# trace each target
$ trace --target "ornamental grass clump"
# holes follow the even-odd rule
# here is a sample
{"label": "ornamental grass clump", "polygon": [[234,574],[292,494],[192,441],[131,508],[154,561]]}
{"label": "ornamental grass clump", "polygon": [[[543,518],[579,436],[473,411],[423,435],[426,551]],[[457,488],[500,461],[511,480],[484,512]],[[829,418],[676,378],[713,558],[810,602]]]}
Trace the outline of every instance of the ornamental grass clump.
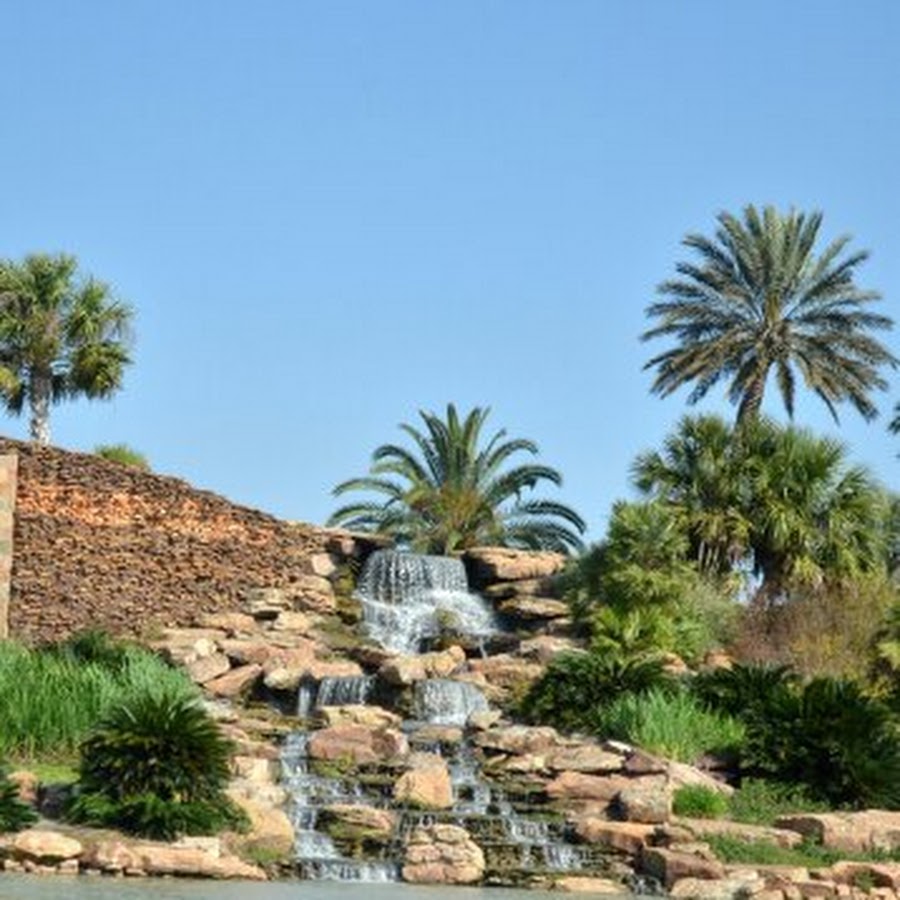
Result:
{"label": "ornamental grass clump", "polygon": [[12,832],[19,831],[32,825],[38,818],[34,809],[20,799],[18,787],[9,777],[7,772],[4,768],[0,768],[0,832]]}
{"label": "ornamental grass clump", "polygon": [[241,829],[246,821],[242,813],[223,793],[228,782],[231,745],[215,723],[195,700],[176,695],[148,694],[112,710],[82,744],[78,785],[67,815],[73,820],[99,826],[113,827],[144,837],[171,840],[182,834],[212,834],[227,828]]}

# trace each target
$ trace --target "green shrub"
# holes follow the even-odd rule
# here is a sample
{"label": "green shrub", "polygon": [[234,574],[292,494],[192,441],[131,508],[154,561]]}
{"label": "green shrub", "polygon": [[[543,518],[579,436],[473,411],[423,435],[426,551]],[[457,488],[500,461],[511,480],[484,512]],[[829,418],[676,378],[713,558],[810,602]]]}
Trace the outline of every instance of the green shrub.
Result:
{"label": "green shrub", "polygon": [[77,795],[68,812],[72,819],[96,825],[116,827],[142,836],[171,839],[180,834],[209,833],[242,824],[243,817],[222,792],[228,781],[231,746],[208,715],[195,701],[177,696],[149,694],[112,710],[82,745]]}
{"label": "green shrub", "polygon": [[740,787],[729,799],[730,817],[739,822],[762,825],[772,825],[778,817],[803,812],[823,812],[829,810],[829,805],[812,797],[804,785],[775,782],[758,779],[748,778],[743,780]]}
{"label": "green shrub", "polygon": [[0,756],[29,760],[37,756],[64,759],[75,755],[80,742],[94,725],[115,705],[125,703],[147,693],[176,693],[182,696],[197,696],[197,689],[183,673],[168,666],[156,656],[135,646],[123,645],[117,650],[107,639],[102,660],[92,659],[102,642],[94,637],[81,642],[78,638],[61,645],[30,649],[13,642],[0,642]]}
{"label": "green shrub", "polygon": [[144,471],[150,471],[150,466],[147,457],[123,443],[107,445],[98,445],[94,450],[94,454],[106,460],[134,467]]}
{"label": "green shrub", "polygon": [[600,710],[623,694],[642,691],[665,682],[667,677],[659,660],[624,660],[595,653],[566,653],[555,658],[543,676],[534,683],[520,703],[520,711],[529,721],[552,725],[563,730],[594,730]]}
{"label": "green shrub", "polygon": [[692,818],[721,818],[727,815],[729,808],[729,801],[722,793],[701,785],[685,785],[675,790],[673,798],[673,810],[676,815]]}
{"label": "green shrub", "polygon": [[11,781],[5,769],[0,769],[0,832],[12,832],[21,830],[30,826],[37,820],[37,815],[33,808],[19,798],[18,788],[15,783]]}
{"label": "green shrub", "polygon": [[744,729],[736,719],[707,710],[692,696],[684,691],[667,692],[655,688],[640,694],[625,694],[601,711],[597,720],[597,729],[602,736],[615,738],[635,744],[646,750],[686,762],[694,762],[705,753],[731,753],[743,742]]}

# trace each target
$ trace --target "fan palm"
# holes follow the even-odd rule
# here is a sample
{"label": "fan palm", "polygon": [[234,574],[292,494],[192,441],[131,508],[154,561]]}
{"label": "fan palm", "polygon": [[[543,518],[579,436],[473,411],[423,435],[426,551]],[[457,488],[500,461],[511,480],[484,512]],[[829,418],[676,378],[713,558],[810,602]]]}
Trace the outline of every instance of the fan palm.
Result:
{"label": "fan palm", "polygon": [[865,250],[844,254],[850,236],[838,237],[818,256],[814,250],[822,219],[821,212],[781,214],[771,206],[761,212],[751,205],[744,208],[743,221],[726,212],[720,213],[714,240],[698,234],[687,234],[682,243],[698,255],[698,262],[681,262],[676,267],[681,278],[663,281],[656,290],[665,298],[649,306],[646,314],[659,322],[642,335],[643,340],[659,337],[675,337],[677,345],[652,358],[644,367],[657,369],[652,391],[665,397],[685,385],[694,385],[688,402],[698,402],[720,379],[728,380],[728,400],[738,405],[738,423],[758,418],[768,378],[773,372],[788,415],[793,416],[797,372],[837,419],[837,404],[847,400],[868,420],[877,414],[869,392],[888,386],[878,371],[885,363],[895,367],[897,360],[870,332],[891,328],[891,318],[871,312],[869,305],[880,298],[878,292],[859,289],[854,282],[855,269],[869,256]]}
{"label": "fan palm", "polygon": [[10,413],[19,414],[27,404],[31,412],[30,433],[32,439],[43,446],[50,442],[49,412],[52,403],[82,395],[91,398],[108,397],[120,387],[124,368],[130,362],[127,347],[132,310],[127,304],[113,299],[107,285],[90,277],[82,279],[77,276],[77,261],[72,256],[36,254],[27,256],[22,263],[0,259],[0,395]]}
{"label": "fan palm", "polygon": [[505,429],[482,441],[482,429],[490,410],[476,407],[462,419],[451,403],[444,419],[433,413],[420,411],[424,431],[405,423],[399,427],[412,440],[414,450],[395,444],[382,445],[373,452],[369,476],[344,481],[332,491],[337,496],[360,489],[382,495],[385,501],[360,502],[342,507],[333,514],[328,524],[387,534],[416,551],[447,554],[483,543],[563,551],[579,547],[585,524],[578,514],[562,503],[541,499],[523,499],[523,494],[545,481],[560,486],[562,476],[550,466],[528,463],[507,467],[508,461],[517,454],[537,455],[537,444],[524,438],[507,440]]}

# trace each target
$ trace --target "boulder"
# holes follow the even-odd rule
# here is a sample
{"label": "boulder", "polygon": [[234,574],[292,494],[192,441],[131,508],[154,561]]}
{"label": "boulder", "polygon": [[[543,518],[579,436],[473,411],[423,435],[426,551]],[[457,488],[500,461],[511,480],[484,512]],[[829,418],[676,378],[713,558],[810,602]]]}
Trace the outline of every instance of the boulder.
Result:
{"label": "boulder", "polygon": [[30,829],[17,834],[13,839],[11,847],[12,855],[20,861],[30,861],[44,865],[55,865],[66,860],[78,858],[83,853],[83,846],[79,841],[52,831],[37,829]]}
{"label": "boulder", "polygon": [[371,837],[386,840],[391,838],[397,823],[397,815],[391,811],[363,805],[335,804],[323,808],[322,813],[323,824],[326,828],[330,822],[338,822],[346,829],[352,830],[360,837]]}
{"label": "boulder", "polygon": [[627,888],[620,883],[605,878],[586,876],[565,876],[554,881],[553,888],[561,892],[574,893],[584,893],[605,895],[626,896],[628,892]]}
{"label": "boulder", "polygon": [[87,869],[91,869],[112,874],[119,874],[127,870],[134,870],[138,868],[139,860],[137,854],[133,853],[128,845],[121,841],[109,840],[101,840],[91,845],[81,857],[82,865]]}
{"label": "boulder", "polygon": [[478,882],[483,878],[485,866],[484,854],[465,829],[459,826],[444,824],[435,824],[414,829],[406,840],[402,872],[403,880],[413,883],[451,884],[470,884]]}
{"label": "boulder", "polygon": [[365,765],[399,759],[407,756],[409,752],[408,740],[400,731],[390,728],[370,728],[360,725],[340,725],[313,732],[309,742],[309,756],[313,759],[352,763],[356,765]]}
{"label": "boulder", "polygon": [[503,615],[518,620],[529,622],[564,618],[570,614],[570,607],[564,602],[548,598],[535,597],[527,595],[517,595],[500,603],[497,610]]}
{"label": "boulder", "polygon": [[27,770],[17,770],[9,773],[8,779],[16,786],[19,798],[22,802],[35,805],[38,799],[39,779],[35,773]]}
{"label": "boulder", "polygon": [[131,845],[130,850],[134,857],[135,864],[132,868],[138,869],[149,875],[173,875],[177,876],[222,879],[236,878],[254,880],[266,880],[266,874],[257,867],[244,862],[233,856],[222,856],[200,846],[192,846],[186,843],[168,844],[149,842],[141,842]]}
{"label": "boulder", "polygon": [[474,584],[482,586],[501,581],[519,581],[546,578],[560,572],[565,566],[567,559],[565,555],[556,553],[527,551],[498,547],[478,547],[467,550],[463,556],[463,560],[470,574],[470,579]]}
{"label": "boulder", "polygon": [[686,786],[693,786],[702,787],[730,797],[734,792],[734,788],[723,781],[696,767],[675,761],[668,761],[664,767],[672,790]]}
{"label": "boulder", "polygon": [[198,623],[203,628],[219,630],[229,635],[254,632],[257,628],[256,620],[250,615],[238,612],[206,613],[199,618]]}
{"label": "boulder", "polygon": [[586,651],[570,638],[547,635],[542,634],[521,642],[518,651],[518,655],[538,662],[545,665],[550,662],[561,653],[582,653]]}
{"label": "boulder", "polygon": [[685,877],[678,880],[670,887],[669,896],[678,900],[743,900],[750,895],[756,900],[775,900],[775,898],[763,898],[763,892],[755,889],[760,887],[751,880],[736,878],[723,878],[709,879],[702,877]]}
{"label": "boulder", "polygon": [[608,751],[594,744],[585,743],[569,746],[564,746],[554,750],[547,755],[547,767],[554,771],[572,771],[588,773],[609,773],[621,771],[624,765],[624,757],[620,754]]}
{"label": "boulder", "polygon": [[337,565],[333,556],[329,553],[318,553],[307,556],[304,561],[304,566],[306,570],[306,574],[321,578],[330,579],[335,573],[337,569]]}
{"label": "boulder", "polygon": [[227,791],[228,797],[246,813],[250,824],[249,831],[242,836],[241,843],[245,846],[260,846],[285,858],[291,855],[294,842],[294,830],[290,820],[283,810],[244,790],[234,788]]}
{"label": "boulder", "polygon": [[559,733],[552,727],[542,726],[511,725],[504,727],[493,728],[475,735],[472,742],[477,746],[489,751],[518,755],[546,752],[556,747],[560,741]]}
{"label": "boulder", "polygon": [[615,799],[623,788],[627,788],[630,784],[629,779],[617,774],[606,776],[593,775],[576,772],[567,771],[561,773],[553,780],[547,784],[545,789],[547,794],[551,799],[563,801],[578,800],[585,800],[609,803]]}
{"label": "boulder", "polygon": [[900,863],[881,863],[842,861],[832,865],[830,869],[831,879],[840,884],[846,884],[855,885],[866,881],[876,887],[885,888],[896,890],[900,889]]}
{"label": "boulder", "polygon": [[800,833],[786,829],[748,824],[721,819],[691,819],[678,817],[673,820],[674,824],[701,839],[707,836],[728,836],[747,843],[765,842],[788,848],[796,847],[804,840]]}
{"label": "boulder", "polygon": [[239,696],[250,690],[260,677],[262,673],[262,667],[258,664],[252,663],[239,666],[218,677],[206,682],[204,686],[205,690],[219,697],[232,698]]}
{"label": "boulder", "polygon": [[306,634],[312,629],[314,622],[313,618],[309,613],[291,610],[280,612],[272,623],[272,629],[278,631],[287,631],[296,632],[300,634]]}
{"label": "boulder", "polygon": [[359,725],[369,728],[375,728],[386,727],[399,728],[403,719],[397,714],[376,705],[354,704],[339,706],[325,706],[316,711],[316,717],[326,728],[341,725]]}
{"label": "boulder", "polygon": [[653,777],[639,778],[621,790],[616,799],[619,813],[625,821],[649,824],[663,824],[670,819],[672,808],[672,795],[667,784]]}
{"label": "boulder", "polygon": [[447,650],[415,655],[398,655],[387,660],[380,668],[378,674],[381,679],[389,684],[397,686],[406,686],[430,678],[445,678],[456,672],[466,661],[465,652],[459,646],[451,646]]}
{"label": "boulder", "polygon": [[484,676],[485,680],[494,687],[514,691],[523,691],[544,674],[545,666],[508,654],[499,654],[482,659],[473,659],[469,661],[469,666],[472,672]]}
{"label": "boulder", "polygon": [[875,851],[892,851],[900,849],[900,813],[877,810],[868,810],[860,812],[785,815],[776,820],[776,827],[795,831],[829,849],[855,853]]}
{"label": "boulder", "polygon": [[575,833],[581,841],[636,857],[657,831],[653,825],[630,822],[615,822],[594,816],[578,816],[572,822]]}
{"label": "boulder", "polygon": [[708,880],[713,879],[722,879],[726,876],[724,866],[719,862],[697,854],[659,847],[644,847],[640,856],[640,865],[641,871],[659,880],[669,890],[677,881],[687,878]]}
{"label": "boulder", "polygon": [[393,794],[394,800],[398,803],[422,809],[450,809],[453,804],[453,795],[451,779],[446,762],[439,755],[426,753],[413,753],[409,759],[410,770],[401,775],[395,784]]}
{"label": "boulder", "polygon": [[218,652],[209,655],[200,657],[186,664],[187,673],[194,682],[201,685],[227,673],[231,667],[229,659],[225,654]]}

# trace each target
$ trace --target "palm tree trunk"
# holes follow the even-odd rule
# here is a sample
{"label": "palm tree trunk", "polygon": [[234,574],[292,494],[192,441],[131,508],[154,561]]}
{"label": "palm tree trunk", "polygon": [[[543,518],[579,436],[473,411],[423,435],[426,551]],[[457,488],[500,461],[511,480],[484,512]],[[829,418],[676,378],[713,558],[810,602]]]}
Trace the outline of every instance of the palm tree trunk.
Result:
{"label": "palm tree trunk", "polygon": [[754,378],[750,384],[740,403],[736,424],[738,428],[745,424],[758,420],[764,393],[766,378],[764,374]]}
{"label": "palm tree trunk", "polygon": [[32,372],[29,384],[29,402],[31,411],[30,428],[31,439],[40,446],[48,446],[50,442],[50,426],[49,421],[51,398],[51,376],[47,373]]}

